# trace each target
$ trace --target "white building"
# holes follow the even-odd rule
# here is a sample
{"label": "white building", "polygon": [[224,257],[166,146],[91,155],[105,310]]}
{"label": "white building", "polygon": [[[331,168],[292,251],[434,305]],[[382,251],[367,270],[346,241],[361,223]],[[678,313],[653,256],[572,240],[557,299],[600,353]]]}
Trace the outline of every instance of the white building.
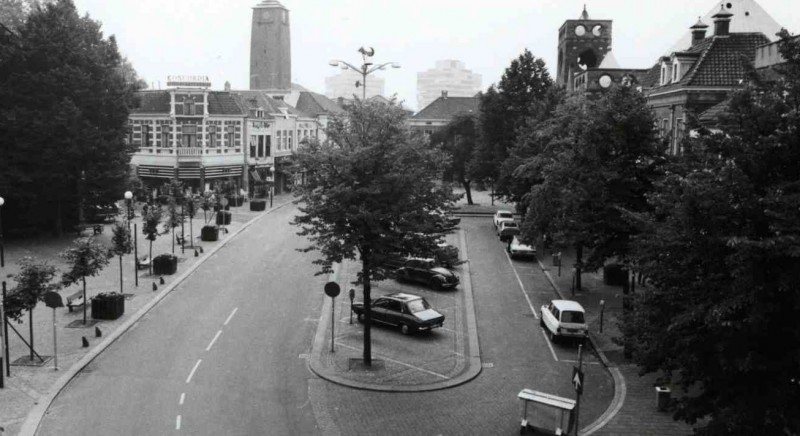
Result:
{"label": "white building", "polygon": [[481,75],[466,69],[463,62],[456,60],[441,60],[436,62],[436,67],[417,74],[417,92],[418,108],[424,108],[442,95],[442,91],[446,91],[450,97],[472,97],[481,91],[482,81]]}
{"label": "white building", "polygon": [[[352,99],[355,94],[361,99],[364,91],[361,83],[363,80],[362,75],[354,71],[349,70],[342,70],[338,75],[326,77],[325,81],[326,87],[326,97],[333,99],[341,97],[347,99]],[[384,95],[385,79],[374,74],[370,74],[366,80],[366,99],[377,95],[381,96]],[[356,83],[360,84],[356,88]]]}

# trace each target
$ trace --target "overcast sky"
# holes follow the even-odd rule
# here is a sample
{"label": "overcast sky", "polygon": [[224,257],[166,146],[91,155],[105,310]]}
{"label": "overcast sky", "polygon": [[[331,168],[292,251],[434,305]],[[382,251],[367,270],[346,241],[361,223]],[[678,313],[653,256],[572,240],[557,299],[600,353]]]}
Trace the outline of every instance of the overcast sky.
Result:
{"label": "overcast sky", "polygon": [[[557,52],[557,30],[566,19],[577,19],[585,3],[591,18],[613,20],[613,52],[622,67],[640,68],[649,67],[677,41],[697,19],[720,3],[714,0],[384,0],[280,0],[290,11],[292,58],[292,81],[319,93],[325,93],[324,78],[338,72],[327,61],[337,58],[360,64],[360,57],[356,50],[362,45],[375,47],[375,63],[394,61],[401,63],[402,68],[379,73],[386,79],[386,95],[397,94],[410,108],[416,108],[416,73],[433,67],[436,60],[455,59],[463,61],[467,68],[483,76],[483,89],[499,80],[504,70],[525,48],[545,60],[554,77]],[[140,76],[156,88],[165,86],[167,75],[207,75],[214,89],[222,89],[225,81],[230,81],[235,90],[249,87],[249,51],[252,8],[259,0],[74,0],[78,10],[101,22],[105,35],[115,35],[121,52],[130,59]],[[792,33],[800,32],[799,0],[757,0],[758,4]]]}

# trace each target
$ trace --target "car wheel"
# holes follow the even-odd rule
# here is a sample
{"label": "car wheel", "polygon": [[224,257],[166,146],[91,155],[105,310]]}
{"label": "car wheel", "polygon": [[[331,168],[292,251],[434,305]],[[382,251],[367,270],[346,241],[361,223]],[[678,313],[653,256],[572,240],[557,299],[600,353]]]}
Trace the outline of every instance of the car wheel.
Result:
{"label": "car wheel", "polygon": [[544,328],[546,327],[544,322],[543,318],[540,318],[540,325],[543,329]]}
{"label": "car wheel", "polygon": [[551,331],[549,331],[549,338],[552,343],[556,343],[557,339],[557,336]]}
{"label": "car wheel", "polygon": [[434,289],[438,291],[442,291],[444,288],[444,281],[441,279],[434,277],[431,282],[431,287]]}
{"label": "car wheel", "polygon": [[411,330],[409,326],[405,324],[400,324],[400,330],[403,335],[409,335],[411,332]]}
{"label": "car wheel", "polygon": [[365,319],[365,314],[363,313],[359,313],[357,316],[357,318],[358,322],[363,323]]}

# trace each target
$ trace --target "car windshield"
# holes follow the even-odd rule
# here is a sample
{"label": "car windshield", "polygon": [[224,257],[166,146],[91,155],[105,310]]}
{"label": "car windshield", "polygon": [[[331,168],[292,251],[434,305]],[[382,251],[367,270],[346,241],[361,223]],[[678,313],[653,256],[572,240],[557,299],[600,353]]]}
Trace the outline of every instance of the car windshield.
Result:
{"label": "car windshield", "polygon": [[506,227],[517,227],[517,224],[513,222],[506,222],[502,224]]}
{"label": "car windshield", "polygon": [[501,218],[513,218],[513,214],[512,213],[504,212],[500,212],[502,213],[498,213],[498,217]]}
{"label": "car windshield", "polygon": [[407,305],[408,309],[411,313],[415,313],[430,309],[430,306],[426,300],[422,299],[413,300],[408,302]]}
{"label": "car windshield", "polygon": [[584,313],[575,311],[563,311],[561,318],[561,322],[568,323],[577,323],[581,324],[585,322],[584,319]]}

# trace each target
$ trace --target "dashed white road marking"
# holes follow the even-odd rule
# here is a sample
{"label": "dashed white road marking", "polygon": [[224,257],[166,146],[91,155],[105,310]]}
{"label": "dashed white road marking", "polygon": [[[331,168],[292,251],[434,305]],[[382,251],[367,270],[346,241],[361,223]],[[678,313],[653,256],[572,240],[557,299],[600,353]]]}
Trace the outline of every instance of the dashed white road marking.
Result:
{"label": "dashed white road marking", "polygon": [[507,251],[504,250],[504,252],[515,276],[519,284],[521,290],[526,300],[531,311],[536,319],[538,320],[539,318],[531,301],[525,290],[524,286],[519,276]]}
{"label": "dashed white road marking", "polygon": [[182,393],[180,397],[179,404],[179,405],[183,405],[185,400],[185,393]]}
{"label": "dashed white road marking", "polygon": [[233,310],[224,323],[224,325],[228,325],[228,324],[233,317],[234,315],[238,310],[238,308],[234,308]]}
{"label": "dashed white road marking", "polygon": [[549,339],[546,334],[544,330],[542,329],[541,331],[550,350],[554,359],[554,360],[558,362],[559,360]]}
{"label": "dashed white road marking", "polygon": [[198,360],[192,369],[189,375],[186,380],[187,385],[191,380],[197,369],[202,361],[202,359],[198,359]]}
{"label": "dashed white road marking", "polygon": [[181,428],[181,415],[177,415],[176,422],[176,430],[180,430]]}
{"label": "dashed white road marking", "polygon": [[206,351],[210,351],[216,340],[218,339],[222,332],[222,330],[218,330],[218,331],[214,337],[208,345],[206,349]]}

